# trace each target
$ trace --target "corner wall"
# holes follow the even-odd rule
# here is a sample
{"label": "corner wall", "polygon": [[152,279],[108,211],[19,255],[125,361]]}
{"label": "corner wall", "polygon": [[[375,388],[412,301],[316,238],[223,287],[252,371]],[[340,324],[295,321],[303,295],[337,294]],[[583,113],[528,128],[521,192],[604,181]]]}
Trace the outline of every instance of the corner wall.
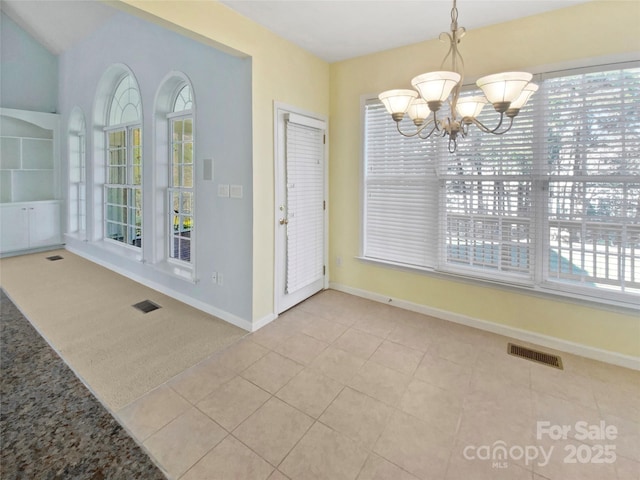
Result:
{"label": "corner wall", "polygon": [[[436,39],[331,65],[330,217],[330,258],[332,283],[348,290],[369,292],[374,295],[392,298],[430,309],[489,322],[627,356],[640,357],[640,319],[637,314],[616,312],[587,305],[518,293],[498,288],[455,281],[376,265],[359,261],[360,217],[361,116],[360,107],[361,96],[380,92],[392,88],[408,88],[411,77],[426,71],[438,70],[447,47]],[[467,81],[494,72],[534,68],[554,64],[566,64],[577,60],[587,62],[592,58],[622,54],[635,54],[640,58],[640,3],[625,1],[597,1],[468,32],[459,48],[464,56]],[[465,26],[464,8],[460,12],[460,25]],[[448,28],[448,20],[443,18],[443,31]],[[337,257],[342,258],[342,266],[337,266]]]}

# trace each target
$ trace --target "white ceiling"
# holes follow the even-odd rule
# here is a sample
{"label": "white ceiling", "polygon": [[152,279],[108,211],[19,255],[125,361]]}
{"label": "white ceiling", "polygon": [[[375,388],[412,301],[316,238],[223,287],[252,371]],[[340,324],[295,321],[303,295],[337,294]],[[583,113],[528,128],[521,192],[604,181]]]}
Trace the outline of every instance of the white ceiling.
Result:
{"label": "white ceiling", "polygon": [[[338,61],[435,38],[443,31],[449,31],[452,1],[448,0],[221,0],[224,4],[328,62]],[[116,10],[97,0],[1,0],[0,6],[11,18],[52,52],[59,54],[103,24]],[[469,30],[586,2],[586,0],[458,0],[459,24]]]}
{"label": "white ceiling", "polygon": [[[220,0],[226,5],[330,63],[435,38],[442,32],[450,30],[452,1],[448,0]],[[584,0],[458,0],[458,24],[469,30],[586,2]]]}

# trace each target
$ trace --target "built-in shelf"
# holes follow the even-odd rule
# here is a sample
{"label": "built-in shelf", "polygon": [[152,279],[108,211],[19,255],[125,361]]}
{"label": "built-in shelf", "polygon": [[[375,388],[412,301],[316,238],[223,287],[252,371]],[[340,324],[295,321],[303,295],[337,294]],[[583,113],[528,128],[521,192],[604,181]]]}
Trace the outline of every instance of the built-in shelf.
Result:
{"label": "built-in shelf", "polygon": [[61,208],[59,182],[59,116],[55,114],[0,108],[0,253],[26,251],[61,244]]}
{"label": "built-in shelf", "polygon": [[39,112],[35,112],[7,109],[0,109],[0,203],[35,201],[53,200],[58,198],[57,163],[57,140],[59,119],[58,115]]}

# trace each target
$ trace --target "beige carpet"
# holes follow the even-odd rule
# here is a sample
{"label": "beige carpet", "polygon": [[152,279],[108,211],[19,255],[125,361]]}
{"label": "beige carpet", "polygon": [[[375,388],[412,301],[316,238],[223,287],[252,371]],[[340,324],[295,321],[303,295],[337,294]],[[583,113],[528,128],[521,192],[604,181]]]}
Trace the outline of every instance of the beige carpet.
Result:
{"label": "beige carpet", "polygon": [[[103,402],[115,411],[215,352],[224,348],[244,336],[247,332],[66,251],[65,250],[0,259],[0,284],[29,320]],[[161,309],[145,314],[133,308],[133,304],[147,299],[161,306]],[[45,258],[54,255],[62,255],[64,260],[49,261]]]}

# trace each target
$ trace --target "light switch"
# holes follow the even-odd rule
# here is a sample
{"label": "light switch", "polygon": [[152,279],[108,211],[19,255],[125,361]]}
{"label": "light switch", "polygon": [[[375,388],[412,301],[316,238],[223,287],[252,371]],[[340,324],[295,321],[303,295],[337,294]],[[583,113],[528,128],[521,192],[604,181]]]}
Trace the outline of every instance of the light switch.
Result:
{"label": "light switch", "polygon": [[209,180],[207,181],[213,180],[213,160],[211,159],[203,159],[203,180]]}
{"label": "light switch", "polygon": [[219,184],[218,187],[218,197],[229,197],[230,191],[229,184]]}
{"label": "light switch", "polygon": [[242,198],[243,196],[243,189],[242,185],[231,185],[230,188],[230,194],[231,198]]}

